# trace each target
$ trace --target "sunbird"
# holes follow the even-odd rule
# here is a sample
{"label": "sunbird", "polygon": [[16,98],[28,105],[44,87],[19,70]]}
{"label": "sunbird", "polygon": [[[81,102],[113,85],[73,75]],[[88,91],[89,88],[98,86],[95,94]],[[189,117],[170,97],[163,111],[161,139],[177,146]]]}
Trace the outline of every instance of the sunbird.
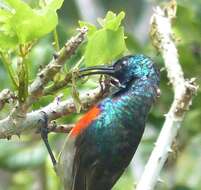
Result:
{"label": "sunbird", "polygon": [[81,77],[98,74],[103,75],[108,75],[116,81],[118,81],[117,89],[89,110],[76,124],[69,134],[59,158],[59,162],[56,166],[63,181],[65,190],[111,190],[112,188],[128,166],[134,155],[139,144],[144,131],[147,116],[152,105],[155,101],[160,92],[159,87],[160,75],[158,69],[151,58],[141,54],[139,55],[134,55],[124,56],[111,65],[96,66],[87,68],[80,69],[80,75]]}

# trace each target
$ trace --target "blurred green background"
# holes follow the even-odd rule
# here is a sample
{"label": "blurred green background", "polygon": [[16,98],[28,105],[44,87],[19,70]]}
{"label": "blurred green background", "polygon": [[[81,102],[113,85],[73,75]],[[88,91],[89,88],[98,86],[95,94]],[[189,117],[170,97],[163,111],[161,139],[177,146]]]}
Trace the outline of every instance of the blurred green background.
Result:
{"label": "blurred green background", "polygon": [[[155,104],[150,114],[143,139],[133,160],[128,169],[115,186],[113,190],[129,190],[133,189],[143,171],[145,165],[159,133],[164,121],[164,114],[167,113],[173,99],[173,95],[171,86],[168,82],[162,59],[151,44],[149,37],[149,24],[150,18],[153,13],[153,7],[157,5],[161,5],[166,1],[154,0],[129,0],[125,1],[121,0],[65,0],[62,8],[58,11],[59,19],[58,31],[60,44],[63,45],[68,38],[75,34],[75,30],[78,26],[78,20],[83,20],[95,24],[98,17],[104,17],[107,11],[111,10],[117,13],[123,10],[127,14],[124,23],[127,38],[126,41],[127,47],[130,53],[143,53],[153,58],[161,70],[161,97]],[[32,133],[19,137],[13,137],[10,141],[4,140],[0,140],[0,190],[59,190],[63,188],[55,174],[45,148],[40,139],[39,135]],[[199,89],[198,94],[194,99],[191,108],[187,113],[181,128],[173,146],[174,152],[170,156],[161,174],[161,180],[155,189],[160,190],[201,190],[201,94]],[[197,84],[201,84],[201,0],[195,0],[191,1],[183,0],[178,0],[178,6],[177,17],[174,21],[174,27],[173,28],[179,53],[180,60],[185,73],[186,78],[197,77]],[[30,61],[30,74],[32,78],[36,75],[38,68],[48,63],[54,52],[51,42],[53,37],[50,33],[38,43],[31,52]],[[1,61],[0,63],[0,90],[7,88],[12,88],[10,80]],[[57,155],[66,135],[51,134],[50,141],[55,153]],[[55,97],[50,96],[41,99],[38,103],[34,105],[34,109],[45,105]],[[70,123],[77,121],[77,113],[60,119],[61,122]],[[92,81],[87,83],[82,90],[86,90],[97,85]],[[72,64],[78,60],[79,54],[78,52],[66,65]],[[0,114],[0,118],[4,118],[9,110],[9,105]],[[69,89],[64,89],[65,99],[69,94]],[[34,7],[37,1],[29,0],[29,3]]]}

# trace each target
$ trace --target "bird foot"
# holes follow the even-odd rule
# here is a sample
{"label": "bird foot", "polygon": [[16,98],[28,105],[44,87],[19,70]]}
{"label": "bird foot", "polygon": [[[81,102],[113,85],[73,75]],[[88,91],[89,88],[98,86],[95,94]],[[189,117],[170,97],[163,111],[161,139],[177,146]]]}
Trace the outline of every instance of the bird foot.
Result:
{"label": "bird foot", "polygon": [[111,85],[116,87],[120,89],[122,88],[126,88],[126,86],[120,83],[119,80],[118,80],[114,78],[112,78],[111,81]]}
{"label": "bird foot", "polygon": [[57,163],[51,148],[49,144],[48,137],[49,132],[51,132],[51,129],[48,128],[48,118],[47,114],[43,111],[40,112],[43,114],[43,120],[42,118],[43,125],[38,128],[37,133],[40,133],[41,137],[43,141],[44,142],[49,154],[53,164],[55,167],[56,163]]}

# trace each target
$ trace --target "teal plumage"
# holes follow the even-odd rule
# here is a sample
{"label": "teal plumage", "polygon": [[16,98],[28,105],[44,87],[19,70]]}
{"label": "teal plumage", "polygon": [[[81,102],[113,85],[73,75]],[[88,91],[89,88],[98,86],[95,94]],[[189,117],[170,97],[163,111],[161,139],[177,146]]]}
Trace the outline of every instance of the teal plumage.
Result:
{"label": "teal plumage", "polygon": [[[140,142],[144,129],[147,116],[150,109],[158,94],[159,78],[159,74],[158,70],[153,62],[150,58],[143,55],[136,55],[123,57],[112,65],[96,72],[94,74],[102,73],[107,74],[118,80],[121,85],[111,95],[100,102],[79,121],[69,135],[65,146],[60,158],[60,167],[66,190],[110,190],[122,174],[130,162]],[[67,169],[62,167],[67,165]],[[93,70],[91,67],[89,70]]]}

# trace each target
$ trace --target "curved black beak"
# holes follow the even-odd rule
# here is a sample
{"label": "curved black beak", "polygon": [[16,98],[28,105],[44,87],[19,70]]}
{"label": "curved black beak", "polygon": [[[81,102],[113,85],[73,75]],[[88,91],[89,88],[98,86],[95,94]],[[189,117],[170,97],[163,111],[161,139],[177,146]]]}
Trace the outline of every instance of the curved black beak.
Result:
{"label": "curved black beak", "polygon": [[91,75],[95,75],[100,74],[105,75],[114,76],[115,71],[113,66],[108,66],[105,65],[101,66],[96,66],[84,68],[81,68],[79,71],[80,74],[79,77],[83,77]]}

